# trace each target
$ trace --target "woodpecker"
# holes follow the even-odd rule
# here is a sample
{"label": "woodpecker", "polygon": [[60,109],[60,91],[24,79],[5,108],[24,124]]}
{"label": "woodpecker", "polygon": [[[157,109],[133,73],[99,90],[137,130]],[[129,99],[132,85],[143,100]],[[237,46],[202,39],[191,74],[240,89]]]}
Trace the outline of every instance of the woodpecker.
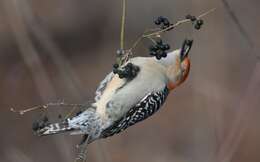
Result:
{"label": "woodpecker", "polygon": [[95,102],[83,112],[60,123],[49,124],[42,128],[36,130],[36,133],[41,136],[55,134],[65,132],[69,132],[73,135],[79,134],[83,134],[84,137],[81,143],[90,143],[98,139],[109,137],[120,132],[133,125],[151,116],[162,106],[170,92],[180,85],[186,80],[190,70],[190,62],[188,55],[190,48],[185,45],[180,49],[176,50],[167,54],[167,57],[159,59],[152,57],[133,57],[125,64],[130,63],[139,68],[138,71],[134,78],[129,79],[120,77],[112,72],[107,75],[97,88],[96,93]]}

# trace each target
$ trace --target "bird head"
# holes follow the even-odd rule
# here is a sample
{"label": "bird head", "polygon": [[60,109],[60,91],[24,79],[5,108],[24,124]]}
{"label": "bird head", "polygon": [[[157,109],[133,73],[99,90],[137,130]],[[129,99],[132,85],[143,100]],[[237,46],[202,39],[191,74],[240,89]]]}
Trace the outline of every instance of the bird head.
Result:
{"label": "bird head", "polygon": [[161,60],[158,60],[160,64],[161,64],[165,67],[166,71],[166,75],[168,79],[167,87],[171,90],[182,84],[187,78],[189,74],[190,68],[190,61],[188,57],[189,50],[186,50],[181,49],[168,53],[166,58],[162,58]]}

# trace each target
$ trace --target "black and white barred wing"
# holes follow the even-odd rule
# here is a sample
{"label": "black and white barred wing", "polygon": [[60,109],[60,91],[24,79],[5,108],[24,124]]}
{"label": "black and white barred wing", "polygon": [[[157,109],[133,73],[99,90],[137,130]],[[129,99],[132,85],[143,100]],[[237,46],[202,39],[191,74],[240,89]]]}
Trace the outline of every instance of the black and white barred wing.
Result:
{"label": "black and white barred wing", "polygon": [[151,116],[157,111],[158,111],[165,101],[169,93],[169,91],[167,87],[165,87],[164,90],[157,92],[150,93],[143,98],[137,105],[130,109],[124,117],[114,123],[114,124],[103,131],[101,136],[104,138],[111,136],[115,134],[119,133],[129,127],[141,121],[142,121]]}

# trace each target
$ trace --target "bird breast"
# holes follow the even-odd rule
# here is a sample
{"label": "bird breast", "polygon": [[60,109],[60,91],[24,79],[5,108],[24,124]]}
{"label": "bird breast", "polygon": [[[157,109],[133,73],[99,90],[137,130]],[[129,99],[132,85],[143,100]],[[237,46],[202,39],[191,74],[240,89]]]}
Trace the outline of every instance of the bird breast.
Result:
{"label": "bird breast", "polygon": [[159,64],[152,59],[146,58],[136,58],[129,61],[141,68],[138,74],[135,78],[131,80],[121,79],[116,74],[113,78],[107,85],[99,101],[98,100],[95,104],[97,112],[104,120],[108,119],[112,121],[115,121],[121,118],[134,106],[138,103],[149,93],[159,91],[165,87],[167,80],[164,67]]}

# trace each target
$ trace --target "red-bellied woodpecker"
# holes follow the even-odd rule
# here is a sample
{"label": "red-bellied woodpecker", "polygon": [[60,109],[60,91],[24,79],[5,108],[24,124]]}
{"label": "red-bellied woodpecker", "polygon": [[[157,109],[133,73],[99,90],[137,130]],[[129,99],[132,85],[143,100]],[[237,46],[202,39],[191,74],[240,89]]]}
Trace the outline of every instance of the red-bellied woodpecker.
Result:
{"label": "red-bellied woodpecker", "polygon": [[39,135],[49,135],[68,131],[72,134],[82,134],[89,138],[87,144],[97,139],[108,137],[120,132],[133,125],[147,118],[155,113],[162,105],[165,101],[170,91],[177,87],[185,81],[189,73],[190,67],[190,62],[188,56],[189,49],[183,48],[181,50],[177,50],[167,54],[167,57],[159,60],[153,57],[136,57],[129,60],[128,63],[132,63],[133,65],[138,67],[139,70],[136,76],[132,79],[122,78],[112,72],[106,76],[97,89],[96,93],[95,102],[90,107],[80,114],[72,118],[67,119],[61,123],[50,124],[43,128],[36,131]]}

